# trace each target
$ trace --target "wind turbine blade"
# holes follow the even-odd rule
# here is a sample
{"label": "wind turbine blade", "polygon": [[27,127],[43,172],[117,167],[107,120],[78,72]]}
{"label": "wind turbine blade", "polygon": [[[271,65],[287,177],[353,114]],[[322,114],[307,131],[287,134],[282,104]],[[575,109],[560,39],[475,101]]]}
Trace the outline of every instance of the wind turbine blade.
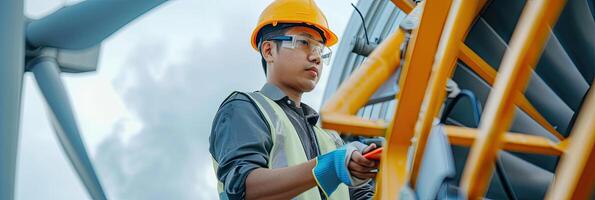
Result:
{"label": "wind turbine blade", "polygon": [[31,70],[34,74],[38,85],[49,107],[49,113],[56,133],[63,148],[86,188],[93,199],[98,199],[102,200],[107,198],[97,177],[93,166],[90,160],[83,142],[80,135],[73,111],[64,86],[60,78],[59,68],[56,62],[53,58],[45,58],[41,57],[32,66]]}
{"label": "wind turbine blade", "polygon": [[0,1],[0,199],[14,199],[15,180],[17,151],[18,151],[19,124],[21,105],[21,100],[22,84],[24,69],[24,46],[25,42],[24,35],[24,26],[25,20],[23,14],[23,0],[11,0],[9,1]]}
{"label": "wind turbine blade", "polygon": [[70,6],[65,7],[41,19],[34,21],[27,25],[26,31],[28,44],[35,46],[44,46],[68,49],[83,49],[96,45],[131,21],[155,7],[165,2],[166,0],[89,0]]}

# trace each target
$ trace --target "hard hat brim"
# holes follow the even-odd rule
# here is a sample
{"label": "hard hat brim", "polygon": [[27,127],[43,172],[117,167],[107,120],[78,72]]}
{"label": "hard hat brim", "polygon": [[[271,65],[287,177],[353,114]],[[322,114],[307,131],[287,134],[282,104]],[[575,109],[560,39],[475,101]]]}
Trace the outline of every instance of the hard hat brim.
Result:
{"label": "hard hat brim", "polygon": [[325,45],[328,47],[332,46],[338,42],[338,38],[335,33],[334,33],[329,29],[316,23],[310,23],[298,20],[270,20],[268,21],[264,21],[259,24],[253,31],[251,37],[251,43],[254,50],[258,51],[258,47],[257,40],[258,34],[263,27],[271,24],[275,26],[278,24],[285,23],[297,23],[295,24],[303,23],[314,26],[322,31],[326,40],[326,41]]}

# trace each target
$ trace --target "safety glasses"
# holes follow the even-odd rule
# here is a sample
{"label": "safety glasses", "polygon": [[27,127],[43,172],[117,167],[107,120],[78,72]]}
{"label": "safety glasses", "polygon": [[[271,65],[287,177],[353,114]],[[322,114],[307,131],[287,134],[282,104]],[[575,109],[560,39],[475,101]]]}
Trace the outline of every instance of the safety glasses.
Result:
{"label": "safety glasses", "polygon": [[282,47],[294,49],[301,49],[306,52],[310,52],[315,53],[321,56],[322,62],[326,65],[330,64],[330,59],[333,52],[321,42],[305,36],[297,35],[282,35],[280,36],[276,36],[269,39],[270,40],[276,40],[282,42]]}

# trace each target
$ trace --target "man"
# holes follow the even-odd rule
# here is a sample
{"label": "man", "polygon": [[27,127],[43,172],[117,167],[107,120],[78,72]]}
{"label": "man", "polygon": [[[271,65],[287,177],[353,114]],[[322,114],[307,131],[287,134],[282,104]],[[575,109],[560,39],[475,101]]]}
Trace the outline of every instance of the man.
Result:
{"label": "man", "polygon": [[259,22],[252,35],[252,47],[261,54],[263,67],[267,76],[267,82],[260,91],[249,93],[233,92],[221,105],[215,117],[210,138],[210,150],[219,184],[220,199],[350,199],[370,198],[372,194],[372,186],[368,185],[369,180],[375,177],[378,164],[363,157],[362,153],[374,149],[375,145],[366,146],[360,143],[352,143],[345,145],[336,133],[323,130],[316,125],[319,117],[315,110],[300,101],[303,93],[312,91],[318,82],[324,61],[330,58],[328,47],[338,42],[336,35],[329,30],[325,16],[312,0],[277,0],[270,4],[261,14]]}

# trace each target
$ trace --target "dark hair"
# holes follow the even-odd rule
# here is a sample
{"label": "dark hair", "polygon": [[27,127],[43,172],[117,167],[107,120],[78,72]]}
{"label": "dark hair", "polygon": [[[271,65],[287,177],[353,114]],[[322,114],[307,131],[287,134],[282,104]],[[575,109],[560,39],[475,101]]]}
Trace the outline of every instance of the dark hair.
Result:
{"label": "dark hair", "polygon": [[[285,34],[289,28],[293,27],[300,26],[311,28],[319,32],[322,37],[323,43],[326,42],[326,39],[323,31],[316,27],[308,24],[302,23],[282,23],[284,24],[279,24],[275,26],[271,24],[267,25],[260,29],[257,35],[257,44],[258,50],[261,55],[261,61],[263,69],[265,76],[267,75],[266,62],[262,54],[261,49],[262,42],[274,37]],[[280,46],[278,41],[273,41],[277,43],[277,51],[279,51]]]}

